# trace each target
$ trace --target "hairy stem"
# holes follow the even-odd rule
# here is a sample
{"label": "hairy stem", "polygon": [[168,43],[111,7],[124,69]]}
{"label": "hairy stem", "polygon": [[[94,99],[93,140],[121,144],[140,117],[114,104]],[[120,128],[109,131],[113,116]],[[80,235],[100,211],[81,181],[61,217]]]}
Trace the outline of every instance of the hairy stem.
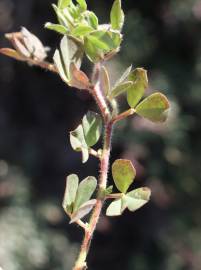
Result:
{"label": "hairy stem", "polygon": [[[98,222],[102,209],[104,202],[105,199],[100,197],[100,195],[103,189],[106,189],[107,183],[109,165],[109,161],[111,149],[111,141],[113,125],[112,121],[108,119],[107,110],[102,110],[102,107],[98,106],[101,111],[105,122],[104,137],[103,149],[102,156],[100,160],[100,167],[99,184],[97,196],[97,201],[91,216],[87,231],[86,229],[84,237],[79,256],[73,269],[74,270],[83,270],[87,269],[86,259],[90,246],[92,238]],[[95,100],[96,100],[98,105],[101,104],[101,105],[106,104],[99,100],[99,96],[95,96]]]}

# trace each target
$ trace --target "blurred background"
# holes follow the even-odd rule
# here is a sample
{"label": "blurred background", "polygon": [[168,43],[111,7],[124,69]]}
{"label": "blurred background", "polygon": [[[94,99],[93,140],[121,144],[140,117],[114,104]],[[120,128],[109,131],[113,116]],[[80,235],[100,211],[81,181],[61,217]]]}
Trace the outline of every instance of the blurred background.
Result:
{"label": "blurred background", "polygon": [[[147,94],[159,89],[170,98],[172,109],[167,123],[160,125],[153,124],[136,116],[116,126],[111,160],[121,157],[131,159],[138,170],[135,187],[147,185],[151,188],[153,193],[151,202],[135,213],[125,212],[123,216],[114,218],[101,217],[89,256],[89,269],[98,270],[120,269],[131,270],[201,270],[201,172],[201,10],[201,0],[124,0],[123,5],[126,15],[126,22],[124,28],[124,40],[121,52],[108,66],[113,82],[132,63],[134,67],[143,67],[149,70],[150,87]],[[91,96],[66,87],[59,77],[35,67],[30,68],[25,64],[0,56],[0,269],[7,270],[71,270],[82,236],[81,230],[75,225],[68,225],[69,220],[62,211],[61,205],[67,174],[78,173],[81,180],[88,175],[97,176],[98,166],[97,161],[91,157],[86,166],[81,164],[80,154],[72,151],[68,139],[68,132],[76,127],[88,109],[97,110]],[[50,0],[0,0],[0,48],[9,45],[4,38],[4,32],[19,31],[21,26],[25,26],[42,40],[44,44],[51,47],[50,59],[60,40],[60,36],[43,28],[46,21],[56,22]],[[102,23],[107,22],[113,0],[88,1],[89,7],[97,13]],[[119,101],[122,112],[127,106],[123,96]],[[87,61],[82,68],[90,74],[90,66]]]}

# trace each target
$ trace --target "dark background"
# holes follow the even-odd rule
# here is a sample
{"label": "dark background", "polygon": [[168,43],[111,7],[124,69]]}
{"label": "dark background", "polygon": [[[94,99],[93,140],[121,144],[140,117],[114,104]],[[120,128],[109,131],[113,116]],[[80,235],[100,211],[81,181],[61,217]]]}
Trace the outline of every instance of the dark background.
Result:
{"label": "dark background", "polygon": [[[116,218],[101,217],[89,256],[89,269],[98,270],[106,269],[145,270],[201,270],[201,173],[201,59],[201,0],[142,0],[138,1],[124,0],[123,5],[126,15],[126,22],[124,28],[124,42],[119,56],[108,65],[114,81],[132,62],[134,67],[143,67],[149,70],[150,87],[148,93],[159,90],[168,96],[171,102],[171,110],[168,122],[162,125],[156,125],[135,116],[115,128],[111,160],[122,157],[131,159],[137,168],[136,187],[146,185],[151,187],[153,193],[151,202],[133,214],[126,211],[123,216]],[[68,220],[61,208],[66,176],[71,173],[78,173],[81,179],[89,175],[97,176],[98,168],[97,161],[92,157],[86,165],[82,165],[80,154],[72,151],[68,139],[68,132],[76,127],[84,113],[89,109],[97,110],[90,96],[67,87],[57,76],[34,67],[30,68],[25,64],[0,56],[0,266],[5,270],[70,270],[74,261],[82,235],[79,229],[74,225],[68,225]],[[56,22],[50,0],[0,0],[0,48],[9,45],[2,35],[6,32],[19,31],[20,26],[25,26],[42,40],[44,44],[51,47],[50,58],[59,42],[60,36],[43,28],[46,21]],[[97,13],[102,23],[108,22],[112,0],[88,0],[89,7]],[[119,99],[121,111],[126,108],[125,98]],[[89,73],[89,65],[83,65],[84,70]]]}

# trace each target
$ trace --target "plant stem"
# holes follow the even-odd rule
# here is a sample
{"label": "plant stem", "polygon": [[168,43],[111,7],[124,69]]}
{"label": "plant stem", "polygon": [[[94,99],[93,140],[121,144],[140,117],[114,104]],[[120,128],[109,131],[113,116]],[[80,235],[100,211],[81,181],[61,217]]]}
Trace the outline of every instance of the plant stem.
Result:
{"label": "plant stem", "polygon": [[110,120],[105,122],[104,136],[104,140],[102,156],[100,160],[100,168],[99,183],[97,201],[91,216],[88,228],[85,232],[84,238],[83,241],[81,248],[80,253],[73,269],[74,270],[83,270],[87,269],[86,259],[94,232],[96,228],[102,209],[104,202],[105,199],[101,198],[99,198],[99,195],[103,189],[106,189],[107,183],[109,165],[109,161],[111,149],[111,141],[113,125],[112,120],[111,122]]}
{"label": "plant stem", "polygon": [[118,115],[112,119],[112,122],[115,123],[124,119],[128,117],[129,116],[133,115],[135,113],[135,109],[132,109],[132,108]]}

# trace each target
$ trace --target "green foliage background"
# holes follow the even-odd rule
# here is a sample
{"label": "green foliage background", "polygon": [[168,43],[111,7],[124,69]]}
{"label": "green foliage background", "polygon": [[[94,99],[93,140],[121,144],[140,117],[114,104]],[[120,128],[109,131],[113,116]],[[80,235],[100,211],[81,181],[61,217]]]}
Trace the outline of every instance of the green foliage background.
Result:
{"label": "green foliage background", "polygon": [[[200,207],[201,179],[200,175],[201,153],[201,131],[200,119],[201,91],[201,0],[143,0],[139,1],[123,0],[123,6],[126,16],[126,23],[124,27],[124,40],[120,54],[109,66],[113,79],[118,78],[120,73],[132,63],[134,67],[141,66],[148,69],[151,82],[149,91],[159,90],[168,96],[171,101],[172,109],[168,123],[164,125],[155,125],[135,117],[118,126],[115,132],[112,160],[122,157],[131,159],[137,168],[137,185],[142,186],[145,182],[153,191],[152,202],[134,214],[127,212],[120,218],[101,218],[89,258],[89,269],[164,270],[200,270],[201,260],[201,222]],[[68,220],[61,208],[66,175],[78,171],[81,180],[88,175],[97,176],[98,167],[96,161],[91,157],[87,168],[80,164],[80,155],[73,152],[68,142],[67,133],[78,125],[86,110],[95,108],[93,101],[88,95],[68,89],[57,77],[36,68],[29,69],[25,64],[15,62],[2,56],[0,60],[0,212],[0,265],[5,270],[16,270],[20,269],[41,270],[71,269],[81,235],[80,230],[74,226],[68,226]],[[59,36],[50,31],[44,30],[42,26],[47,21],[54,21],[54,15],[50,6],[51,1],[27,0],[0,0],[0,30],[2,34],[0,38],[0,47],[4,46],[6,42],[3,38],[3,33],[18,30],[18,26],[25,26],[39,37],[54,50],[59,43]],[[97,1],[89,0],[89,5],[101,18],[102,22],[107,22],[112,1]],[[91,68],[87,61],[83,67],[88,74]],[[120,101],[122,110],[126,106],[123,97]]]}

